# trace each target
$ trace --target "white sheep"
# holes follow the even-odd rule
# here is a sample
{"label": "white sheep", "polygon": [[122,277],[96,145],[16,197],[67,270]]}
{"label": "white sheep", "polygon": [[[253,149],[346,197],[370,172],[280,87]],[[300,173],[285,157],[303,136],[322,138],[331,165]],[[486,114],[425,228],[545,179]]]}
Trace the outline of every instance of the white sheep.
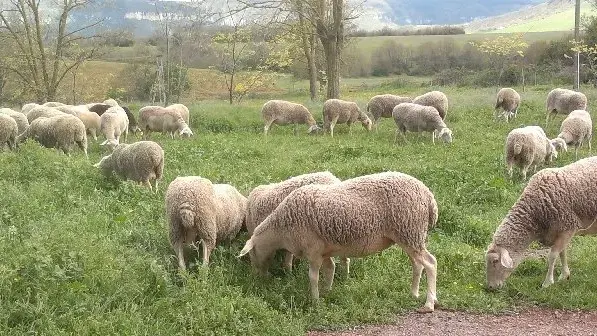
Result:
{"label": "white sheep", "polygon": [[185,177],[177,177],[167,188],[165,200],[166,213],[169,223],[170,230],[169,235],[172,246],[176,253],[181,271],[186,269],[183,251],[184,244],[194,243],[197,237],[202,242],[203,250],[203,266],[208,266],[210,255],[218,242],[234,238],[242,227],[245,217],[247,199],[232,186],[227,184],[213,184],[207,179],[196,176],[187,176]]}
{"label": "white sheep", "polygon": [[547,168],[540,171],[532,177],[520,196],[496,230],[486,253],[487,286],[492,290],[503,286],[504,282],[522,260],[525,252],[532,242],[536,241],[550,248],[548,259],[548,271],[542,287],[546,287],[554,283],[554,267],[557,257],[561,258],[562,268],[559,280],[569,279],[570,271],[567,261],[566,249],[573,235],[597,234],[597,195],[593,186],[597,185],[597,157],[589,157],[560,168]]}
{"label": "white sheep", "polygon": [[139,114],[139,128],[144,132],[144,136],[147,140],[152,131],[161,132],[170,134],[171,138],[174,138],[174,133],[177,132],[182,136],[191,137],[193,133],[178,111],[171,109],[167,109],[160,106],[147,106],[140,109]]}
{"label": "white sheep", "polygon": [[124,134],[124,140],[126,143],[128,132],[128,118],[124,110],[119,106],[115,106],[110,108],[100,116],[100,127],[101,133],[105,136],[106,140],[100,145],[105,145],[112,149],[120,143],[120,136]]}
{"label": "white sheep", "polygon": [[376,130],[380,119],[382,118],[392,118],[392,114],[394,107],[401,103],[412,102],[412,99],[408,97],[404,97],[390,94],[384,94],[380,95],[376,95],[370,99],[367,105],[367,112],[373,116],[373,122],[375,126]]}
{"label": "white sheep", "polygon": [[587,111],[581,110],[574,110],[564,120],[561,125],[558,137],[562,139],[568,146],[573,145],[575,148],[575,158],[578,159],[578,149],[586,142],[589,148],[589,152],[591,152],[592,128],[592,120],[590,115]]}
{"label": "white sheep", "polygon": [[10,149],[16,149],[16,141],[18,133],[18,127],[17,123],[13,118],[8,115],[4,114],[0,114],[0,151],[4,150],[5,144]]}
{"label": "white sheep", "polygon": [[85,125],[87,133],[91,135],[96,142],[97,140],[97,135],[101,130],[101,117],[97,113],[88,111],[79,111],[76,115],[83,123]]}
{"label": "white sheep", "polygon": [[335,268],[332,256],[349,257],[361,257],[381,251],[395,244],[399,245],[410,258],[413,269],[411,292],[417,298],[419,294],[419,286],[422,270],[425,269],[427,276],[427,300],[420,312],[432,312],[437,303],[436,292],[437,263],[435,257],[426,250],[427,232],[435,226],[438,216],[437,205],[433,194],[422,182],[409,175],[393,172],[388,172],[359,177],[328,185],[307,185],[293,191],[280,204],[256,229],[241,251],[240,256],[250,253],[252,264],[262,274],[267,271],[267,261],[276,250],[283,249],[290,251],[294,256],[307,258],[309,262],[309,274],[311,293],[313,300],[319,299],[319,271],[322,266],[325,280],[324,289],[331,290]]}
{"label": "white sheep", "polygon": [[[312,184],[330,184],[340,182],[340,180],[331,173],[327,171],[299,175],[278,183],[274,183],[266,185],[261,185],[253,189],[248,196],[248,201],[246,221],[246,227],[249,234],[252,235],[255,229],[283,200],[288,194],[302,186]],[[293,257],[291,253],[287,252],[285,253],[284,267],[288,270],[292,270]],[[347,268],[347,273],[349,273],[349,260],[343,260]]]}
{"label": "white sheep", "polygon": [[264,123],[264,133],[266,136],[272,124],[280,125],[280,126],[293,124],[295,128],[294,129],[295,135],[297,132],[296,126],[299,124],[305,124],[309,126],[307,133],[311,133],[319,129],[314,118],[307,108],[303,105],[296,103],[280,100],[270,100],[263,105],[261,112]]}
{"label": "white sheep", "polygon": [[186,123],[188,124],[186,125],[190,125],[190,114],[189,110],[185,105],[181,104],[173,104],[168,106],[167,105],[166,109],[174,110],[178,112]]}
{"label": "white sheep", "polygon": [[40,117],[35,119],[24,132],[19,135],[17,139],[19,143],[24,141],[29,138],[34,139],[46,148],[54,148],[58,150],[62,150],[65,154],[70,155],[70,149],[76,144],[84,153],[88,159],[87,148],[87,140],[85,126],[81,120],[74,116],[67,114],[62,113],[51,117]]}
{"label": "white sheep", "polygon": [[346,123],[349,128],[349,134],[351,131],[351,127],[352,123],[359,121],[361,122],[363,126],[367,131],[371,131],[372,127],[372,122],[368,116],[361,110],[355,102],[346,101],[338,99],[329,99],[324,102],[323,108],[324,130],[329,132],[333,138],[333,131],[336,124]]}
{"label": "white sheep", "polygon": [[28,119],[27,119],[26,115],[20,112],[18,112],[8,108],[0,108],[0,114],[4,114],[9,116],[15,120],[17,124],[18,128],[18,133],[21,134],[29,125]]}
{"label": "white sheep", "polygon": [[110,98],[105,100],[104,99],[103,104],[110,105],[111,107],[115,107],[120,105],[119,104],[115,99]]}
{"label": "white sheep", "polygon": [[435,144],[435,138],[436,136],[447,143],[452,143],[452,132],[447,126],[437,110],[431,106],[426,106],[413,103],[401,103],[394,108],[393,115],[397,128],[395,135],[394,142],[396,142],[399,133],[406,141],[406,131],[415,132],[422,132],[424,131],[431,132],[432,136],[432,143]]}
{"label": "white sheep", "polygon": [[40,117],[51,117],[55,116],[66,115],[67,114],[58,110],[53,107],[45,106],[39,106],[31,109],[26,115],[29,123],[31,124],[34,120]]}
{"label": "white sheep", "polygon": [[[503,88],[498,91],[495,107],[494,118],[496,121],[501,117],[505,117],[507,123],[511,118],[514,119],[517,117],[517,112],[520,105],[521,99],[520,94],[511,88]],[[502,111],[502,113],[498,115],[500,108]]]}
{"label": "white sheep", "polygon": [[[100,169],[104,175],[110,176],[114,173],[121,178],[139,182],[146,186],[151,190],[158,191],[158,181],[163,177],[164,161],[164,151],[158,144],[152,141],[141,141],[130,144],[118,144],[110,155],[105,156],[94,166]],[[152,181],[154,184],[152,188]]]}
{"label": "white sheep", "polygon": [[442,120],[445,120],[448,110],[448,98],[443,92],[439,91],[432,91],[416,97],[412,100],[412,104],[413,103],[425,106],[431,106],[435,108],[438,112]]}
{"label": "white sheep", "polygon": [[43,104],[42,105],[42,106],[51,107],[55,107],[67,105],[59,102],[47,102]]}
{"label": "white sheep", "polygon": [[514,129],[508,135],[505,144],[505,159],[509,177],[513,178],[513,166],[515,165],[521,169],[523,177],[526,181],[528,171],[530,166],[534,166],[534,171],[537,171],[537,165],[546,161],[551,162],[557,158],[558,153],[556,147],[555,142],[562,142],[559,140],[550,141],[546,136],[544,131],[538,126],[528,126]]}
{"label": "white sheep", "polygon": [[575,110],[587,110],[587,98],[583,93],[567,89],[555,88],[548,95],[546,101],[547,114],[546,119],[546,126],[548,123],[551,115],[562,114],[566,115]]}
{"label": "white sheep", "polygon": [[26,103],[28,104],[24,104],[21,109],[21,112],[26,115],[32,109],[39,106],[42,106],[36,103]]}

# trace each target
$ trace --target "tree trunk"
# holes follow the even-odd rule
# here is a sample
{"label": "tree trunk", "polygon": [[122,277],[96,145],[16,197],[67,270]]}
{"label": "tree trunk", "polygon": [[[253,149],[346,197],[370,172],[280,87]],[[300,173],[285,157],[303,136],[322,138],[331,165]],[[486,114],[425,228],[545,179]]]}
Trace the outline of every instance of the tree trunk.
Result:
{"label": "tree trunk", "polygon": [[228,88],[229,90],[229,104],[233,105],[233,99],[234,81],[234,72],[233,72],[230,77],[230,83]]}
{"label": "tree trunk", "polygon": [[324,51],[326,59],[327,92],[327,99],[339,98],[340,94],[339,89],[339,76],[338,61],[337,57],[338,55],[337,44],[335,38],[324,41]]}
{"label": "tree trunk", "polygon": [[310,97],[312,101],[317,99],[318,89],[317,68],[315,60],[316,55],[315,44],[315,40],[311,36],[310,41],[311,50],[310,48],[310,55],[307,59],[308,63],[309,77],[309,81]]}

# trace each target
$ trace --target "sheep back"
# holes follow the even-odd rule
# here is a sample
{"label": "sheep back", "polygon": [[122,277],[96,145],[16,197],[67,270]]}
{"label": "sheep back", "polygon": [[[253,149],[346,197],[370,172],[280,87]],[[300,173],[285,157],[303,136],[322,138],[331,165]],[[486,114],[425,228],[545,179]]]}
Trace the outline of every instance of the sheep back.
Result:
{"label": "sheep back", "polygon": [[25,130],[29,125],[28,119],[27,119],[26,115],[20,112],[18,112],[8,108],[1,108],[0,110],[0,114],[4,114],[9,116],[14,119],[17,124],[18,128],[18,133],[20,134],[25,131]]}
{"label": "sheep back", "polygon": [[439,91],[432,91],[427,93],[426,93],[417,97],[413,99],[413,103],[426,106],[431,106],[435,108],[439,113],[442,120],[446,117],[448,110],[448,98],[443,92]]}
{"label": "sheep back", "polygon": [[36,119],[42,117],[51,117],[55,116],[66,115],[66,113],[64,113],[52,107],[46,106],[37,106],[39,107],[35,107],[28,112],[27,117],[28,121],[30,124]]}
{"label": "sheep back", "polygon": [[316,125],[316,122],[312,115],[304,105],[296,103],[280,100],[270,100],[264,104],[261,111],[262,117],[265,123],[270,123],[272,122],[277,125],[300,124],[306,124],[310,126]]}
{"label": "sheep back", "polygon": [[501,108],[505,111],[512,112],[516,110],[519,106],[521,99],[520,95],[514,89],[510,88],[503,88],[498,91],[497,96],[496,102],[495,109]]}
{"label": "sheep back", "polygon": [[9,149],[13,149],[16,148],[17,139],[18,131],[18,126],[16,120],[9,115],[0,113],[0,150],[2,150],[5,144],[8,145]]}
{"label": "sheep back", "polygon": [[392,118],[392,114],[394,107],[401,103],[412,102],[412,99],[408,97],[403,97],[395,95],[389,94],[384,94],[382,95],[377,95],[371,98],[367,106],[367,110],[373,117],[375,121],[379,120],[381,118]]}
{"label": "sheep back", "polygon": [[164,159],[164,151],[158,144],[152,141],[141,141],[130,144],[120,144],[116,146],[111,154],[102,158],[98,165],[104,174],[108,176],[114,173],[121,178],[139,182],[144,182],[161,179],[163,175]]}
{"label": "sheep back", "polygon": [[401,132],[409,131],[413,132],[441,130],[443,128],[447,127],[445,123],[442,119],[438,111],[434,107],[411,103],[401,103],[394,108],[393,113],[393,117],[398,128]]}

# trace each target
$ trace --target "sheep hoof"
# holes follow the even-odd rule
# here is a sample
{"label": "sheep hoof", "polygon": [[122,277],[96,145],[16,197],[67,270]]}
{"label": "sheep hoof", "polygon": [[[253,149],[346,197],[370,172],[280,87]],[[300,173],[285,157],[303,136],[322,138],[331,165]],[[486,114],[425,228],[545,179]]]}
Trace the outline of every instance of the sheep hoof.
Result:
{"label": "sheep hoof", "polygon": [[542,288],[546,288],[550,286],[552,283],[553,285],[553,281],[547,281],[547,280],[543,282],[542,287]]}
{"label": "sheep hoof", "polygon": [[423,314],[427,313],[431,313],[434,312],[434,309],[426,306],[424,306],[418,309],[417,310],[418,313],[423,313]]}

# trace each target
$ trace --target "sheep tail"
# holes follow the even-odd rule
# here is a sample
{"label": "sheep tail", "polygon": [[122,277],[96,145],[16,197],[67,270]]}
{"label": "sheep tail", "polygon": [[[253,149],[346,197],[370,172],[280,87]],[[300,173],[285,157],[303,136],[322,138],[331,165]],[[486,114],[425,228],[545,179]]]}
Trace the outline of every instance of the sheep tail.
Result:
{"label": "sheep tail", "polygon": [[515,155],[517,155],[521,153],[522,151],[522,145],[518,143],[516,143],[513,148],[513,151]]}
{"label": "sheep tail", "polygon": [[194,213],[191,208],[190,204],[187,201],[179,206],[179,213],[182,224],[186,229],[190,229],[190,228],[194,227]]}
{"label": "sheep tail", "polygon": [[438,211],[437,204],[432,196],[430,204],[429,205],[429,213],[428,230],[430,230],[436,227],[437,222],[438,218]]}

